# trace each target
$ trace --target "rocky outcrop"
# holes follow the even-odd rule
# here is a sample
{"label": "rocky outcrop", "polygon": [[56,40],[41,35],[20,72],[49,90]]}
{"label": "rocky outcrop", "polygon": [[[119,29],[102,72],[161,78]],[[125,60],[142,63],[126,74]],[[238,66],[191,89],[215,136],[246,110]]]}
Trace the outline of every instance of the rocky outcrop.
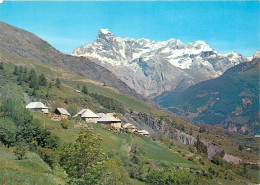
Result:
{"label": "rocky outcrop", "polygon": [[179,132],[179,137],[178,138],[180,142],[186,145],[194,145],[197,141],[198,140],[194,137],[182,132]]}
{"label": "rocky outcrop", "polygon": [[[144,129],[148,130],[151,134],[157,133],[155,134],[163,133],[171,139],[177,140],[178,141],[186,145],[193,145],[197,142],[196,138],[179,130],[174,127],[174,123],[169,120],[160,119],[154,116],[139,112],[135,111],[128,111],[123,119],[123,121],[127,122],[131,122],[134,125],[139,129]],[[211,143],[205,141],[201,141],[207,146],[208,153],[208,157],[211,158],[216,154],[221,152],[223,149],[220,147]]]}
{"label": "rocky outcrop", "polygon": [[231,162],[235,164],[240,164],[238,163],[242,162],[242,159],[238,157],[232,156],[234,155],[225,154],[223,158],[223,160],[227,162]]}

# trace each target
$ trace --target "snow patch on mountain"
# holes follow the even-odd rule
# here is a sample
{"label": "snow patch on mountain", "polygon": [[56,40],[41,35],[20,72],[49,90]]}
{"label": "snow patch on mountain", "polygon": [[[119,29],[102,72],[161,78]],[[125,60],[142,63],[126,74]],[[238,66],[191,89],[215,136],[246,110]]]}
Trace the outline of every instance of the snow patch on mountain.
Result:
{"label": "snow patch on mountain", "polygon": [[107,29],[101,29],[98,35],[94,42],[81,46],[73,51],[72,55],[90,57],[94,58],[97,63],[105,67],[111,71],[132,88],[136,90],[140,93],[147,96],[155,96],[165,91],[172,90],[176,88],[186,88],[191,85],[207,79],[216,78],[229,68],[242,62],[245,60],[241,55],[233,51],[233,52],[226,54],[220,54],[203,41],[197,41],[186,43],[186,44],[177,39],[172,38],[166,41],[157,42],[142,38],[140,39],[125,38],[117,37]]}

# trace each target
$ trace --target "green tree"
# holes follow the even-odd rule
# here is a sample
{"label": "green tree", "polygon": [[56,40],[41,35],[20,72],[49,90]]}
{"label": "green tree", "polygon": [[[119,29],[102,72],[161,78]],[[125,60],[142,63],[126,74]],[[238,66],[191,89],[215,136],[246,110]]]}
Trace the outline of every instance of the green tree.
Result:
{"label": "green tree", "polygon": [[3,64],[3,62],[1,62],[0,65],[0,70],[3,70],[4,69]]}
{"label": "green tree", "polygon": [[83,84],[82,89],[82,93],[84,94],[88,94],[88,90],[85,84],[84,86]]}
{"label": "green tree", "polygon": [[52,84],[50,80],[48,88],[51,89],[52,88]]}
{"label": "green tree", "polygon": [[224,162],[222,158],[220,156],[216,155],[214,155],[211,160],[211,162],[217,165],[222,166],[223,166]]}
{"label": "green tree", "polygon": [[69,127],[69,120],[65,119],[62,119],[61,121],[61,125],[63,129],[68,129]]}
{"label": "green tree", "polygon": [[27,69],[28,68],[24,67],[24,73],[27,74]]}
{"label": "green tree", "polygon": [[23,145],[19,145],[16,147],[15,148],[13,152],[18,159],[18,160],[22,160],[25,156],[27,151]]}
{"label": "green tree", "polygon": [[19,74],[22,74],[23,72],[23,66],[20,66],[19,69]]}
{"label": "green tree", "polygon": [[16,128],[15,124],[11,119],[7,118],[1,118],[0,121],[0,141],[9,148],[11,146],[15,143],[16,139]]}
{"label": "green tree", "polygon": [[60,78],[57,78],[55,84],[56,87],[59,88],[61,87],[61,83],[59,79]]}
{"label": "green tree", "polygon": [[62,152],[60,158],[60,164],[68,175],[70,185],[71,184],[98,184],[102,177],[105,167],[104,163],[105,163],[107,157],[103,150],[101,146],[101,139],[93,134],[92,128],[86,128],[81,130],[79,138],[77,139],[75,143],[72,143],[65,147]]}
{"label": "green tree", "polygon": [[23,77],[21,73],[19,73],[17,80],[18,81],[18,85],[22,85],[23,79]]}
{"label": "green tree", "polygon": [[18,67],[16,65],[13,73],[13,74],[18,75]]}
{"label": "green tree", "polygon": [[41,86],[45,86],[46,88],[47,84],[47,80],[43,73],[39,76],[39,85]]}
{"label": "green tree", "polygon": [[205,145],[204,144],[204,143],[200,141],[200,137],[198,134],[197,138],[197,142],[194,144],[196,148],[198,153],[200,154],[203,153],[207,155],[208,154],[207,150],[207,146]]}
{"label": "green tree", "polygon": [[29,87],[32,88],[36,89],[37,91],[39,88],[39,84],[38,79],[36,73],[34,69],[31,69],[29,75],[28,79],[29,83]]}

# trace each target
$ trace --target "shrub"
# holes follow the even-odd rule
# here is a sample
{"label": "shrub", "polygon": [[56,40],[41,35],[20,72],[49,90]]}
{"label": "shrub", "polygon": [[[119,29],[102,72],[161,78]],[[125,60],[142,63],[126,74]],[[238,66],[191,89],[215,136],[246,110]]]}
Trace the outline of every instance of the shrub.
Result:
{"label": "shrub", "polygon": [[188,158],[189,161],[193,161],[195,157],[193,156],[192,156]]}
{"label": "shrub", "polygon": [[15,123],[11,120],[7,118],[3,118],[1,119],[0,120],[0,141],[9,148],[11,146],[15,143],[16,139],[16,128]]}
{"label": "shrub", "polygon": [[172,172],[158,171],[153,171],[148,174],[146,178],[146,182],[149,184],[169,184],[199,184],[199,182],[203,183],[202,181],[197,178],[195,178],[188,173],[177,170],[177,171]]}
{"label": "shrub", "polygon": [[42,148],[40,149],[39,149],[38,153],[39,155],[42,159],[44,161],[49,165],[51,169],[54,169],[56,161],[57,161],[57,156],[56,152],[50,149],[46,148]]}
{"label": "shrub", "polygon": [[24,147],[23,145],[19,145],[16,147],[15,148],[13,152],[18,159],[18,160],[22,160],[25,156],[27,151]]}
{"label": "shrub", "polygon": [[214,155],[211,160],[211,162],[217,165],[222,166],[223,166],[224,161],[223,160],[220,156],[216,155]]}
{"label": "shrub", "polygon": [[193,145],[189,145],[189,150],[191,153],[195,153],[195,147]]}
{"label": "shrub", "polygon": [[63,129],[68,129],[69,127],[69,120],[65,119],[62,119],[61,121],[61,125]]}

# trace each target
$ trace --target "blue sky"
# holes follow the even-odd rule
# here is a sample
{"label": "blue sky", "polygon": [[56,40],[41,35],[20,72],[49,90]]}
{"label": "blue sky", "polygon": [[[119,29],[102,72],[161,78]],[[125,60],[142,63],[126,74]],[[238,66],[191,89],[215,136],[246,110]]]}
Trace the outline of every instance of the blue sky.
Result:
{"label": "blue sky", "polygon": [[203,40],[209,44],[216,50],[222,53],[226,53],[234,50],[246,56],[251,56],[260,46],[260,40],[259,5],[259,1],[177,1],[173,2],[167,1],[147,1],[143,2],[139,1],[83,1],[73,1],[53,2],[47,1],[43,2],[19,1],[5,1],[0,6],[0,21],[22,28],[39,36],[64,53],[71,53],[73,49],[81,45],[94,41],[100,29],[107,28],[117,36],[133,38],[146,38],[151,40],[160,41],[167,40],[171,38],[179,39],[185,43],[197,40]]}

